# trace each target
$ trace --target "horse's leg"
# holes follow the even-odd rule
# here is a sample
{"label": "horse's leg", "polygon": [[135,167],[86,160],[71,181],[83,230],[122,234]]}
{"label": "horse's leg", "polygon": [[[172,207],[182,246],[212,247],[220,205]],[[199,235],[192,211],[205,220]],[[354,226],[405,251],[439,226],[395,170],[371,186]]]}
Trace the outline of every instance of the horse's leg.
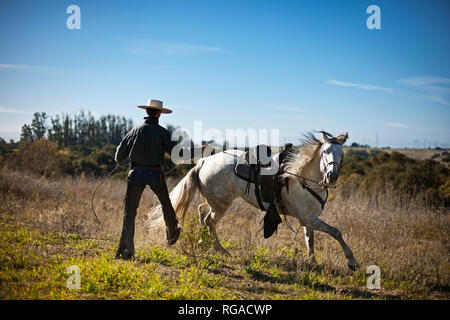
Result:
{"label": "horse's leg", "polygon": [[[197,207],[199,218],[199,225],[200,229],[202,226],[208,227],[205,220],[206,220],[206,218],[211,212],[211,208],[208,204],[207,202],[203,202]],[[200,245],[203,241],[202,238],[200,238],[198,242]]]}
{"label": "horse's leg", "polygon": [[306,244],[307,248],[308,257],[312,263],[316,263],[316,261],[314,251],[314,229],[306,227],[304,227],[305,239]]}
{"label": "horse's leg", "polygon": [[198,211],[200,226],[205,225],[203,226],[207,226],[205,221],[207,216],[211,213],[211,208],[208,204],[207,202],[202,202],[198,207]]}
{"label": "horse's leg", "polygon": [[205,222],[207,226],[210,233],[213,234],[216,239],[214,246],[214,249],[219,252],[226,255],[231,256],[229,253],[221,244],[217,234],[216,227],[217,222],[223,217],[226,210],[221,209],[223,210],[210,211],[210,212],[205,219]]}
{"label": "horse's leg", "polygon": [[354,257],[352,250],[348,246],[344,240],[343,240],[341,232],[337,229],[329,225],[320,219],[314,216],[309,218],[310,219],[305,219],[305,225],[309,228],[327,233],[337,240],[340,244],[344,252],[345,257],[348,259],[348,266],[351,270],[355,270],[359,265]]}

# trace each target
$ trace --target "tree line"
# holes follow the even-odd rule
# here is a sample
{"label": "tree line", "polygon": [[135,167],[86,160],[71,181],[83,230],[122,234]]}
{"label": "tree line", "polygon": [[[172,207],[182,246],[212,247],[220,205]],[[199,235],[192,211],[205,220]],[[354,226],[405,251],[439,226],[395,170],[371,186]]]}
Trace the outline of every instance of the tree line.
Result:
{"label": "tree line", "polygon": [[108,144],[118,145],[125,134],[134,127],[133,120],[124,117],[110,114],[101,116],[96,120],[90,111],[86,113],[82,110],[79,114],[71,116],[67,114],[63,114],[49,117],[45,112],[38,112],[34,113],[31,123],[23,125],[21,131],[21,140],[30,141],[35,141],[41,139],[45,139],[56,142],[61,147],[65,147],[79,145],[84,145],[94,147],[101,147]]}
{"label": "tree line", "polygon": [[[115,151],[122,139],[134,126],[133,121],[122,116],[109,114],[100,116],[97,120],[91,113],[82,111],[75,115],[62,114],[51,117],[44,112],[35,112],[31,123],[22,125],[20,142],[11,141],[8,143],[0,137],[0,167],[6,166],[12,169],[25,170],[39,175],[52,176],[62,174],[84,174],[100,176],[112,170],[115,165],[114,158]],[[193,166],[188,164],[177,166],[170,160],[170,156],[166,154],[164,166],[167,173],[171,170],[171,175],[183,175]],[[118,169],[115,176],[126,176],[126,165]],[[171,135],[179,128],[168,123],[167,129]],[[185,137],[185,133],[180,135]]]}

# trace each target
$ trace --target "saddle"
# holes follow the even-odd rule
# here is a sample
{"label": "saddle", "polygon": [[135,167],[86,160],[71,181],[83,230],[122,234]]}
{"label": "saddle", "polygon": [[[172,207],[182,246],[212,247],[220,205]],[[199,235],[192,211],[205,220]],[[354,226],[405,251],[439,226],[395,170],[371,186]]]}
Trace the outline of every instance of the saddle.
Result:
{"label": "saddle", "polygon": [[[268,145],[258,145],[255,149],[245,152],[238,160],[235,166],[235,174],[239,177],[248,182],[245,193],[249,194],[251,184],[255,184],[255,195],[259,206],[262,211],[267,211],[264,220],[264,238],[269,238],[277,230],[278,224],[282,222],[275,203],[282,204],[281,194],[281,190],[283,183],[279,177],[282,172],[281,165],[285,158],[287,153],[292,151],[292,144],[286,144],[280,154],[272,157],[272,151]],[[270,168],[272,161],[276,161],[278,165],[278,170],[274,172]],[[270,203],[266,209],[263,202]]]}

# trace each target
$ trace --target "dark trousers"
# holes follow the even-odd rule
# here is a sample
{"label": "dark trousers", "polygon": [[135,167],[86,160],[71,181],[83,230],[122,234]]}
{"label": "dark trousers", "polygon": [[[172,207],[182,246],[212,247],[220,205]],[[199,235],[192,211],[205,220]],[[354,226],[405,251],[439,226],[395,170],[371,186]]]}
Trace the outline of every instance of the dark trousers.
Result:
{"label": "dark trousers", "polygon": [[142,170],[132,169],[128,176],[126,196],[124,202],[125,206],[124,210],[122,234],[116,256],[119,256],[126,248],[129,254],[134,255],[134,245],[135,219],[141,196],[143,191],[148,184],[151,189],[156,195],[161,203],[164,219],[167,227],[171,229],[177,227],[177,221],[175,212],[171,203],[167,187],[163,173],[159,170]]}

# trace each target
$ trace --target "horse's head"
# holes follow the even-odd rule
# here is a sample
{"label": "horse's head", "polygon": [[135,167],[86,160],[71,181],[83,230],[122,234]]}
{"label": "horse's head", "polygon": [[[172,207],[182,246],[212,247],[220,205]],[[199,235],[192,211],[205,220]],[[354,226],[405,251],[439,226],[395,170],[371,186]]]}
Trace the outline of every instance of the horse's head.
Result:
{"label": "horse's head", "polygon": [[321,130],[323,137],[322,145],[320,151],[321,152],[320,169],[323,175],[323,179],[322,181],[323,185],[327,187],[334,186],[338,180],[339,174],[339,170],[341,166],[343,160],[344,154],[342,146],[348,138],[348,133],[342,134],[335,137],[328,133]]}

